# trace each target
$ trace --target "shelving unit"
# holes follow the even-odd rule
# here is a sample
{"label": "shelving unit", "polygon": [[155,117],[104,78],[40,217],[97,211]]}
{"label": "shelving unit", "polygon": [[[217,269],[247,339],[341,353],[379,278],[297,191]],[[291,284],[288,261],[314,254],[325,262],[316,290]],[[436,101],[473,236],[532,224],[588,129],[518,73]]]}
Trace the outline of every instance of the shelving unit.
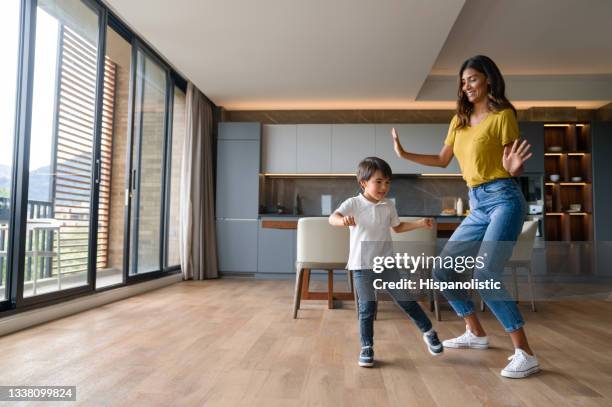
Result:
{"label": "shelving unit", "polygon": [[[568,123],[558,124],[544,124],[545,163],[545,234],[546,240],[559,241],[589,241],[593,239],[593,230],[592,213],[593,207],[590,127],[589,123]],[[556,174],[559,179],[554,181],[550,177]],[[571,208],[579,204],[579,209]]]}

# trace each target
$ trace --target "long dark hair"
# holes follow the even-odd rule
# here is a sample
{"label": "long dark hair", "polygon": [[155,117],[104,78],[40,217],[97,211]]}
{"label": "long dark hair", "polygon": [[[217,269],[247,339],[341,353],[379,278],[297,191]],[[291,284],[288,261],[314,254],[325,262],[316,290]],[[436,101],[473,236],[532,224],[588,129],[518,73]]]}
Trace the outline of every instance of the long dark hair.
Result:
{"label": "long dark hair", "polygon": [[496,112],[509,108],[513,110],[516,116],[516,110],[505,94],[505,82],[499,69],[492,59],[483,55],[477,55],[466,60],[462,65],[459,72],[459,81],[456,114],[459,120],[457,124],[456,128],[465,128],[469,123],[469,119],[474,107],[462,90],[462,85],[461,81],[463,73],[466,69],[471,68],[476,70],[485,75],[489,83],[488,87],[487,102],[488,107],[491,111]]}

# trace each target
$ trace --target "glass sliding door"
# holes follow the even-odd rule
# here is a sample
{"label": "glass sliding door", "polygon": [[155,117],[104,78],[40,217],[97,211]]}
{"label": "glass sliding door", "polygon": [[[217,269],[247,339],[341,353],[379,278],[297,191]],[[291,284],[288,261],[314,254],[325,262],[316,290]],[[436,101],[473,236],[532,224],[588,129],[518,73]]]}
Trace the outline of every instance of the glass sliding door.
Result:
{"label": "glass sliding door", "polygon": [[96,283],[96,289],[124,283],[124,249],[126,194],[126,176],[129,172],[127,153],[130,141],[129,134],[129,124],[130,80],[132,73],[132,45],[118,33],[109,26],[106,35],[105,73],[101,141],[101,162],[102,166],[98,212],[98,225]]}
{"label": "glass sliding door", "polygon": [[0,55],[2,55],[2,62],[0,66],[0,74],[3,79],[2,92],[0,92],[0,301],[6,300],[9,275],[8,262],[12,190],[14,142],[15,131],[14,126],[15,122],[16,92],[19,52],[20,0],[2,0],[0,4],[0,13],[3,17],[0,27]]}
{"label": "glass sliding door", "polygon": [[186,95],[182,90],[175,86],[174,89],[172,115],[172,127],[170,149],[169,158],[170,156],[168,183],[167,187],[169,192],[167,212],[168,217],[166,239],[167,239],[165,262],[164,266],[168,268],[180,265],[179,243],[180,207],[179,209],[180,186],[182,159],[186,127]]}
{"label": "glass sliding door", "polygon": [[136,50],[136,69],[134,115],[134,135],[132,151],[132,182],[130,275],[143,274],[160,270],[161,260],[162,203],[163,195],[164,156],[166,133],[167,90],[168,74],[165,68],[141,49]]}
{"label": "glass sliding door", "polygon": [[23,294],[24,298],[87,285],[90,259],[96,251],[90,244],[90,218],[92,207],[93,188],[97,79],[100,71],[97,63],[100,13],[79,1],[39,0],[36,12],[35,57],[29,160],[29,172],[24,280]]}

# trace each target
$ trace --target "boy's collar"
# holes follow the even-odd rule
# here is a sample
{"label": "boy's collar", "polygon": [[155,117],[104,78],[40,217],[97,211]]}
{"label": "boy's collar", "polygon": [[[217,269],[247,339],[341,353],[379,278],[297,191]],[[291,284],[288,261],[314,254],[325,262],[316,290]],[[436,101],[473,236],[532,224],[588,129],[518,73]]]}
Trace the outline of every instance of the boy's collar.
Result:
{"label": "boy's collar", "polygon": [[373,202],[367,198],[365,196],[362,191],[361,193],[360,191],[359,196],[363,201],[369,203],[367,204],[376,205],[385,204],[386,202],[386,198],[384,198],[377,202]]}

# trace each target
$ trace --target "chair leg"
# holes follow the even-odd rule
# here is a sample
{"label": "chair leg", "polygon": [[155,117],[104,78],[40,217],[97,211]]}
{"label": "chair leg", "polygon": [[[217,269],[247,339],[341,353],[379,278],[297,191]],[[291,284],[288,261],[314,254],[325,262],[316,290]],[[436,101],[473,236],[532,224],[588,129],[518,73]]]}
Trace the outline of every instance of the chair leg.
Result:
{"label": "chair leg", "polygon": [[528,283],[530,292],[531,302],[532,311],[536,313],[535,297],[533,283],[533,279],[531,265],[526,265],[528,279]]}
{"label": "chair leg", "polygon": [[327,270],[328,272],[328,309],[332,309],[334,308],[333,297],[333,270]]}
{"label": "chair leg", "polygon": [[300,306],[301,294],[303,278],[304,269],[300,268],[301,269],[297,270],[295,286],[294,292],[293,313],[293,318],[296,319],[297,317],[297,313]]}
{"label": "chair leg", "polygon": [[[354,301],[357,318],[358,320],[359,318],[359,311],[358,298],[358,294],[356,289],[355,288],[353,293],[354,295]],[[353,271],[349,271],[351,279],[353,282],[353,289],[354,287],[354,280]]]}
{"label": "chair leg", "polygon": [[348,269],[347,271],[347,277],[348,291],[352,293],[353,291],[353,283],[351,273]]}
{"label": "chair leg", "polygon": [[437,321],[441,321],[441,315],[439,306],[438,295],[436,289],[432,290],[433,295],[434,309],[434,313],[436,320]]}
{"label": "chair leg", "polygon": [[515,299],[515,300],[518,305],[519,302],[519,293],[517,277],[517,267],[515,266],[511,266],[514,289]]}
{"label": "chair leg", "polygon": [[480,311],[483,312],[485,311],[486,307],[484,300],[481,299],[480,302]]}

